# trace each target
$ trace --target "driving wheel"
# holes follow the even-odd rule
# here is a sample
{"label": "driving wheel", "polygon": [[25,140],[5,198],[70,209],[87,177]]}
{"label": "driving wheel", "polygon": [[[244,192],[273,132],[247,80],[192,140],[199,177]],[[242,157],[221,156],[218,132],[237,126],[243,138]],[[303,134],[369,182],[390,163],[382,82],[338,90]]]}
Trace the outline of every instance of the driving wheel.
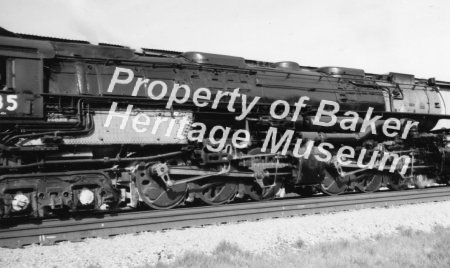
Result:
{"label": "driving wheel", "polygon": [[139,194],[141,198],[146,204],[152,208],[157,209],[169,209],[176,206],[181,203],[184,199],[186,195],[187,189],[187,183],[177,184],[170,187],[166,186],[162,178],[152,174],[148,171],[138,171],[136,175],[136,184]]}
{"label": "driving wheel", "polygon": [[205,203],[211,205],[218,205],[230,202],[233,200],[238,190],[238,184],[235,182],[229,180],[229,178],[224,179],[215,179],[209,180],[205,185],[198,185],[203,189],[198,193],[198,197]]}
{"label": "driving wheel", "polygon": [[380,187],[382,183],[383,179],[383,176],[379,174],[364,174],[358,178],[358,183],[357,181],[356,187],[360,192],[364,192],[368,193],[377,191]]}
{"label": "driving wheel", "polygon": [[323,180],[320,185],[320,188],[322,192],[328,195],[338,195],[344,193],[348,187],[348,184],[344,182],[340,179],[339,175],[332,175],[329,171],[325,170],[325,175]]}

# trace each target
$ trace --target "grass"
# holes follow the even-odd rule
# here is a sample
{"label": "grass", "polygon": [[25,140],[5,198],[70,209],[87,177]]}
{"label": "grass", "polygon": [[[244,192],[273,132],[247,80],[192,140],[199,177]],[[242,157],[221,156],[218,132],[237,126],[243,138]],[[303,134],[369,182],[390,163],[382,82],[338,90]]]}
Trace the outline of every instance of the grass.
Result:
{"label": "grass", "polygon": [[195,252],[187,252],[182,256],[176,257],[174,261],[168,264],[159,263],[155,266],[159,268],[174,267],[271,267],[372,267],[450,267],[450,228],[437,227],[430,233],[399,228],[397,235],[389,236],[378,236],[371,240],[330,242],[307,247],[303,240],[299,239],[290,246],[290,250],[285,250],[283,256],[255,254],[242,250],[235,244],[228,242],[221,242],[211,254],[207,254]]}

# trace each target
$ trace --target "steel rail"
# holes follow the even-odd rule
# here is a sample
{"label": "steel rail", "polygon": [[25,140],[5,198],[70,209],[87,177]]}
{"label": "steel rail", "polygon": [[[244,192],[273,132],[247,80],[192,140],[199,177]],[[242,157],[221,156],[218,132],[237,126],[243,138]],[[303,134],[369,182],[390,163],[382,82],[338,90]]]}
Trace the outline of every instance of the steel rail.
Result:
{"label": "steel rail", "polygon": [[76,218],[64,220],[54,219],[49,219],[38,222],[31,222],[14,226],[0,226],[0,247],[16,248],[35,243],[47,245],[62,241],[79,241],[85,238],[94,237],[107,237],[122,234],[178,228],[192,227],[206,225],[262,219],[294,216],[301,215],[376,207],[380,207],[407,204],[450,200],[450,187],[436,187],[427,189],[415,190],[378,192],[369,194],[349,194],[341,196],[319,196],[307,198],[296,198],[266,201],[230,204],[216,207],[209,206],[158,211],[157,210],[124,212],[113,214],[97,214],[82,218]]}

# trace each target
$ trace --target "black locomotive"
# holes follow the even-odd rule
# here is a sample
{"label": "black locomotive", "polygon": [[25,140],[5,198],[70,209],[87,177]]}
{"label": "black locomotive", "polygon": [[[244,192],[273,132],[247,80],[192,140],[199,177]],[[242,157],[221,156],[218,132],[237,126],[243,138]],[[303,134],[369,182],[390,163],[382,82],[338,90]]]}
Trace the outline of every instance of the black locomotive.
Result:
{"label": "black locomotive", "polygon": [[[137,52],[129,48],[106,44],[93,45],[86,42],[17,34],[1,29],[0,34],[0,216],[4,218],[19,217],[43,217],[69,211],[113,210],[145,204],[156,209],[165,209],[198,199],[213,205],[228,203],[235,198],[269,199],[285,191],[307,196],[319,191],[333,195],[355,190],[371,192],[385,186],[398,190],[413,185],[423,188],[429,181],[448,183],[449,139],[446,123],[450,116],[450,84],[432,79],[416,79],[413,75],[390,73],[385,75],[369,74],[360,69],[333,67],[314,68],[301,66],[294,62],[267,63],[228,56],[196,52],[185,53],[148,49]],[[334,124],[324,126],[313,123],[323,100],[339,104]],[[202,105],[193,100],[201,94],[193,89],[187,99],[166,106],[175,88],[203,89]],[[356,159],[339,157],[338,151],[346,145],[358,153],[365,152],[360,164],[372,161],[372,168],[361,168]],[[318,147],[320,142],[329,143],[329,160],[318,161],[325,152]],[[366,130],[364,121],[368,112],[380,118]],[[244,118],[236,119],[255,97],[259,100]],[[231,136],[245,133],[249,134],[237,147]],[[342,128],[343,121],[348,120],[350,114],[355,118],[353,128]],[[202,140],[193,134],[200,124],[206,127]],[[405,135],[387,135],[383,128],[394,129]],[[296,104],[302,97],[307,99],[299,113]],[[159,98],[150,98],[146,89],[154,81],[152,95]],[[225,132],[225,126],[229,129],[219,149],[217,143]],[[233,97],[236,88],[247,99]],[[289,105],[287,110],[281,105],[274,108],[273,102]],[[295,157],[308,150],[310,157]],[[283,132],[292,134],[283,143]],[[222,126],[218,132],[210,133],[218,125]],[[121,82],[110,87],[114,79]],[[388,153],[395,157],[381,158]],[[177,92],[171,97],[182,98]],[[153,132],[151,125],[160,127]]]}

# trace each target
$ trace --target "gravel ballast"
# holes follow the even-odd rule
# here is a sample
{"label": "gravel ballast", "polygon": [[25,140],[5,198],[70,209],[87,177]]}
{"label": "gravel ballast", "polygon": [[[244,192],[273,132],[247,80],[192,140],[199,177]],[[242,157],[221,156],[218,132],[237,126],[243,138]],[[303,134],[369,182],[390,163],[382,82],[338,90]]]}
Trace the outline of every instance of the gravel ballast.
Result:
{"label": "gravel ballast", "polygon": [[124,235],[106,239],[98,238],[87,239],[82,242],[63,242],[57,245],[49,246],[32,245],[22,249],[0,249],[0,267],[85,267],[90,265],[105,267],[126,267],[157,263],[157,261],[168,262],[188,251],[192,251],[210,253],[221,241],[228,241],[238,245],[241,249],[256,253],[279,255],[295,248],[296,243],[308,246],[323,242],[328,242],[340,240],[370,239],[382,235],[394,234],[402,228],[409,228],[414,230],[429,231],[436,226],[450,227],[450,201],[443,202],[418,204],[387,208],[377,208],[288,218],[270,219],[253,222],[244,222],[184,229]]}

